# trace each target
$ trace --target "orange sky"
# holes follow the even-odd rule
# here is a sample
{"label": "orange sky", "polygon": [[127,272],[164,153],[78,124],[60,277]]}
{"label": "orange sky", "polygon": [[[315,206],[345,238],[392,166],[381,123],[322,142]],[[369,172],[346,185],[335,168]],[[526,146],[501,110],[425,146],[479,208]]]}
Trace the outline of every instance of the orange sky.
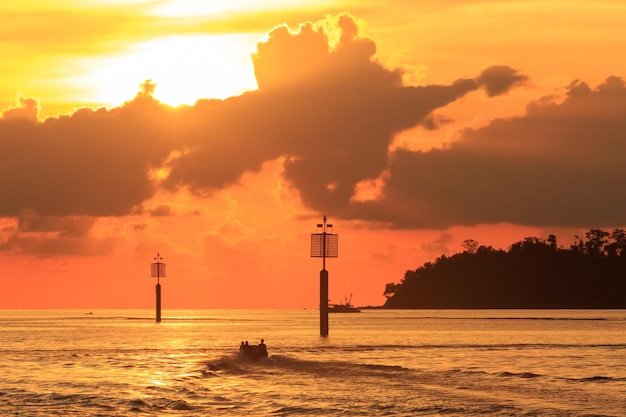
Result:
{"label": "orange sky", "polygon": [[590,228],[612,229],[626,226],[626,169],[621,157],[626,149],[626,34],[624,2],[494,1],[388,2],[358,1],[271,1],[27,0],[0,5],[0,275],[0,308],[153,308],[155,280],[150,277],[150,263],[159,251],[167,265],[167,277],[162,279],[164,308],[317,308],[320,260],[310,258],[310,237],[325,213],[339,236],[339,258],[328,260],[331,303],[350,295],[356,305],[381,305],[386,282],[398,282],[407,270],[460,250],[465,238],[503,249],[524,237],[556,235],[563,247]]}

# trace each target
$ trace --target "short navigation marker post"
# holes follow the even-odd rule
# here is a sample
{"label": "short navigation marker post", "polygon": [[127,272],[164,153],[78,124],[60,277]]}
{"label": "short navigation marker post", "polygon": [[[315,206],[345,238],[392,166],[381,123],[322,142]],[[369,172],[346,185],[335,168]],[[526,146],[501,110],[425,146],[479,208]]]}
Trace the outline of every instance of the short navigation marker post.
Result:
{"label": "short navigation marker post", "polygon": [[328,336],[328,276],[328,272],[325,267],[325,262],[327,257],[338,257],[338,235],[332,233],[332,224],[327,224],[327,218],[325,214],[323,220],[323,224],[317,224],[318,233],[311,234],[311,257],[321,257],[323,260],[323,268],[320,272],[320,303],[319,307],[320,313],[320,336]]}
{"label": "short navigation marker post", "polygon": [[165,270],[165,263],[161,262],[162,258],[158,252],[157,255],[154,259],[156,261],[151,264],[151,277],[157,277],[156,292],[156,322],[161,322],[161,293],[160,278],[166,276]]}

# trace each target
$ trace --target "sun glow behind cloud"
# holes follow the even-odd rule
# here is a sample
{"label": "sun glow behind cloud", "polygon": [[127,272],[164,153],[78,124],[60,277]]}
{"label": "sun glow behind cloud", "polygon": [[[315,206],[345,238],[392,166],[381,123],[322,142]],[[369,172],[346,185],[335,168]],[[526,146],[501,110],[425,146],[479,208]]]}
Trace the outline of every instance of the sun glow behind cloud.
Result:
{"label": "sun glow behind cloud", "polygon": [[265,1],[254,0],[169,0],[156,5],[152,10],[153,14],[159,16],[177,17],[207,15],[215,15],[232,12],[241,11],[247,12],[254,11],[282,10],[297,7],[304,7],[308,5],[313,5],[317,7],[329,6],[336,3],[336,0],[313,1],[309,0],[263,0]]}
{"label": "sun glow behind cloud", "polygon": [[261,34],[231,34],[226,35],[176,36],[155,39],[132,46],[123,54],[96,59],[84,64],[90,68],[81,81],[90,92],[92,99],[111,105],[118,105],[132,98],[138,90],[138,85],[150,78],[157,86],[154,98],[171,105],[192,104],[202,98],[226,98],[257,88],[250,56]]}

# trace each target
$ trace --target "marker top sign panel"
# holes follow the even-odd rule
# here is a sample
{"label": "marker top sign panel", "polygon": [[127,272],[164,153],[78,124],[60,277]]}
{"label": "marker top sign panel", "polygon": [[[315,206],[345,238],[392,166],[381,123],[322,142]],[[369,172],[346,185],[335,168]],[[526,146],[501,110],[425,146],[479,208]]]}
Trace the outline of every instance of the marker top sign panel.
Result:
{"label": "marker top sign panel", "polygon": [[158,262],[160,263],[152,263],[151,266],[151,277],[165,277],[166,275],[166,264],[164,263]]}
{"label": "marker top sign panel", "polygon": [[325,257],[334,258],[338,257],[338,234],[333,234],[324,233],[320,234],[311,234],[311,257]]}

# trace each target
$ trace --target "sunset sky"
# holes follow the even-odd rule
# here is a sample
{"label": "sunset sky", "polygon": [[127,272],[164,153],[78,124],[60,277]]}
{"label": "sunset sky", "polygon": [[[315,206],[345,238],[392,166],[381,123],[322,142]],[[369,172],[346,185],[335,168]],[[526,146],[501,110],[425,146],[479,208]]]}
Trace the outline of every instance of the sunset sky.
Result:
{"label": "sunset sky", "polygon": [[162,281],[163,308],[318,308],[320,259],[310,258],[310,237],[325,214],[339,237],[339,258],[327,260],[331,303],[352,295],[353,305],[381,305],[386,282],[399,282],[405,271],[458,251],[466,238],[502,250],[524,237],[555,234],[564,248],[590,228],[626,227],[626,3],[621,0],[574,1],[237,0],[27,0],[0,3],[0,308],[153,308],[155,279],[150,277],[150,264],[159,252],[168,268]]}

